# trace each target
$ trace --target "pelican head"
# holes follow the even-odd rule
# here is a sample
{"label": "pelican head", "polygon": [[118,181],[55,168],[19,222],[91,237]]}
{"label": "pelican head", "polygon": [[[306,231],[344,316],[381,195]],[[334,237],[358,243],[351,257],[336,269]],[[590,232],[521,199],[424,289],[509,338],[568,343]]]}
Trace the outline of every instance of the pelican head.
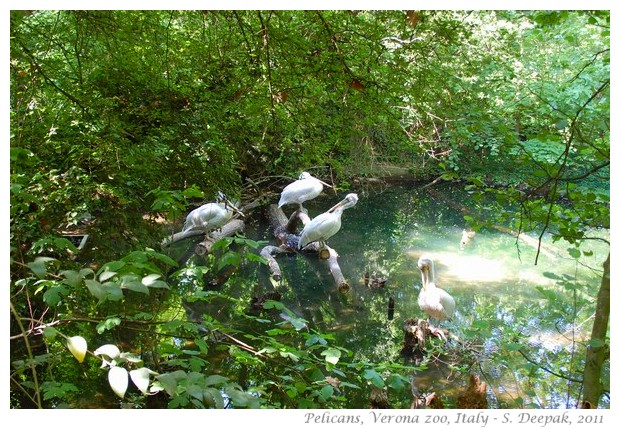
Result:
{"label": "pelican head", "polygon": [[298,180],[303,180],[312,178],[313,179],[319,182],[323,185],[329,187],[327,188],[332,188],[332,186],[325,182],[313,176],[308,172],[306,171],[304,171],[299,175]]}
{"label": "pelican head", "polygon": [[245,217],[245,216],[242,211],[238,209],[234,203],[230,201],[224,193],[220,191],[218,191],[216,199],[217,203],[223,204],[226,209],[229,209],[235,213],[238,213],[240,216]]}
{"label": "pelican head", "polygon": [[344,210],[352,207],[355,206],[358,201],[358,195],[355,193],[351,193],[347,195],[346,196],[346,197],[337,204],[328,210],[329,213],[332,213],[338,210]]}
{"label": "pelican head", "polygon": [[425,290],[430,283],[434,283],[434,263],[432,259],[426,256],[421,256],[418,261],[418,269],[420,270],[422,279],[422,286]]}

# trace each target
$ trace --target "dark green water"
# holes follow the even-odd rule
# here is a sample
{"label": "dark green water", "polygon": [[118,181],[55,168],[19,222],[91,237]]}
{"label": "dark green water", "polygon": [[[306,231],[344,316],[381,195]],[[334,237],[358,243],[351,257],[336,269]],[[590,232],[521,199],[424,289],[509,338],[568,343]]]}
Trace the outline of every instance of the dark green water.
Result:
{"label": "dark green water", "polygon": [[[510,405],[517,397],[527,397],[525,403],[550,408],[560,408],[573,405],[566,397],[565,383],[550,378],[532,380],[523,372],[522,357],[514,352],[514,363],[503,353],[501,362],[497,361],[498,352],[507,341],[507,335],[519,332],[531,347],[532,359],[546,359],[549,354],[565,352],[572,338],[588,337],[591,326],[592,303],[600,282],[600,268],[610,248],[600,241],[591,241],[581,246],[581,250],[591,250],[594,255],[577,261],[568,254],[567,245],[544,239],[552,254],[542,254],[534,266],[536,249],[522,242],[517,243],[514,236],[491,229],[480,229],[469,246],[460,249],[461,232],[466,226],[462,213],[445,203],[446,198],[469,207],[468,194],[459,188],[436,187],[434,196],[414,186],[395,186],[381,191],[359,192],[359,204],[343,213],[341,230],[327,242],[339,255],[340,266],[351,288],[348,294],[339,293],[326,264],[311,256],[297,255],[278,258],[284,279],[270,283],[266,266],[257,276],[263,290],[276,289],[282,293],[282,302],[316,329],[336,334],[340,345],[355,351],[355,360],[375,362],[400,360],[403,337],[402,325],[408,319],[426,317],[416,304],[421,281],[416,261],[421,254],[429,255],[435,260],[436,282],[456,299],[456,318],[440,323],[465,342],[475,343],[480,351],[480,364],[471,371],[481,373],[487,384],[492,406]],[[442,364],[426,371],[412,374],[420,392],[445,391],[462,386],[464,378]],[[347,192],[327,194],[304,204],[311,217],[320,214],[342,198]],[[276,243],[266,219],[248,223],[245,234],[248,238]],[[363,278],[365,272],[386,281],[384,287],[374,288],[365,285]],[[388,320],[388,302],[391,296],[395,301],[394,318]],[[547,299],[537,288],[541,288],[558,297],[556,301]],[[592,235],[609,238],[608,231],[592,231]],[[293,209],[285,206],[285,214],[290,214]],[[573,307],[570,302],[588,303]],[[224,290],[234,294],[234,287]]]}

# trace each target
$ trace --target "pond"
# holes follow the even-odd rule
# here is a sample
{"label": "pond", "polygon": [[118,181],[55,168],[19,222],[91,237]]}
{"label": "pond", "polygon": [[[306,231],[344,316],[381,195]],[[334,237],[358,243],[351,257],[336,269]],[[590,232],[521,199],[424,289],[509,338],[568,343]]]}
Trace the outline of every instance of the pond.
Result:
{"label": "pond", "polygon": [[[468,245],[461,247],[462,230],[467,227],[461,211],[448,201],[472,207],[469,193],[458,187],[434,186],[431,193],[413,184],[360,192],[358,205],[343,212],[341,230],[327,242],[339,255],[338,261],[351,290],[345,294],[338,291],[325,262],[306,255],[283,256],[278,258],[283,277],[279,282],[269,282],[267,267],[252,273],[265,289],[274,288],[282,293],[282,302],[315,329],[334,334],[340,345],[355,352],[354,361],[402,361],[403,325],[407,319],[427,318],[416,304],[421,282],[416,260],[424,253],[435,261],[436,283],[450,293],[457,303],[454,319],[438,323],[460,339],[460,343],[450,343],[455,354],[464,349],[476,350],[476,363],[463,374],[439,360],[410,375],[418,392],[437,392],[449,397],[465,384],[470,372],[479,374],[486,384],[490,408],[538,407],[549,408],[576,407],[575,394],[569,381],[556,375],[579,378],[579,364],[584,356],[584,347],[573,348],[575,343],[589,336],[602,265],[610,249],[603,241],[589,240],[579,250],[592,252],[592,256],[575,259],[567,252],[569,245],[544,237],[545,250],[535,264],[536,249],[511,235],[493,228],[479,230]],[[245,232],[246,237],[276,244],[271,227],[265,218],[248,222]],[[347,192],[336,195],[332,191],[304,204],[312,218],[340,200]],[[592,235],[609,239],[609,231],[592,231]],[[394,300],[394,317],[388,318],[388,302]],[[223,292],[235,295],[234,285],[225,285]],[[366,272],[371,276],[370,286],[363,280]],[[284,210],[288,216],[294,209],[285,205]],[[184,247],[192,244],[185,240]]]}

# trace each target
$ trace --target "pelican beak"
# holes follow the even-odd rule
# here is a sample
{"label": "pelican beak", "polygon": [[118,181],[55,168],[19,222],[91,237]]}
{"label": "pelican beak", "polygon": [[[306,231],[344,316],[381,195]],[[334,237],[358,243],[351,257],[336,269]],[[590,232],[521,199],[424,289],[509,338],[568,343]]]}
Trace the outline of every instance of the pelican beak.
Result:
{"label": "pelican beak", "polygon": [[333,186],[319,179],[316,179],[320,181],[319,182],[325,186],[329,187],[327,188],[332,188]]}
{"label": "pelican beak", "polygon": [[225,203],[226,207],[230,208],[233,212],[238,213],[241,217],[245,217],[245,216],[241,210],[240,210],[227,199],[225,199]]}
{"label": "pelican beak", "polygon": [[333,212],[333,211],[347,203],[347,200],[345,199],[341,201],[328,210],[329,213]]}
{"label": "pelican beak", "polygon": [[423,265],[420,269],[422,280],[422,284],[423,288],[426,288],[426,286],[428,283],[428,278],[430,269],[428,265]]}
{"label": "pelican beak", "polygon": [[233,206],[232,208],[234,212],[238,213],[240,216],[245,218],[245,216],[243,212],[237,208]]}

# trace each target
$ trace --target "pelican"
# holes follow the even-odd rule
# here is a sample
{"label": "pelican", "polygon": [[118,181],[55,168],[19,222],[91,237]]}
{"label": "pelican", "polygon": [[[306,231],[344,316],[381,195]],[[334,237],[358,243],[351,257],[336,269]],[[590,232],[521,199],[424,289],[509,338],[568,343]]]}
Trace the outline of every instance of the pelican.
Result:
{"label": "pelican", "polygon": [[206,235],[213,230],[219,229],[230,220],[235,212],[243,216],[243,214],[233,203],[232,204],[222,192],[219,192],[215,202],[205,204],[190,212],[187,217],[182,231],[184,232],[195,229],[203,229]]}
{"label": "pelican", "polygon": [[428,316],[439,320],[450,319],[454,316],[455,310],[455,300],[448,292],[436,286],[435,281],[435,277],[434,264],[433,260],[425,256],[421,256],[418,261],[418,268],[421,272],[422,284],[418,299],[418,304],[421,309],[426,312]]}
{"label": "pelican", "polygon": [[313,242],[318,241],[321,247],[324,247],[324,242],[338,232],[341,226],[341,217],[344,210],[354,206],[358,200],[358,196],[354,193],[350,193],[341,201],[326,212],[319,215],[313,219],[303,228],[298,245],[299,250]]}
{"label": "pelican", "polygon": [[285,187],[282,192],[278,205],[278,207],[289,204],[297,204],[301,210],[303,207],[302,202],[316,198],[323,191],[323,185],[330,187],[328,184],[314,177],[309,173],[304,171],[300,175],[298,179]]}

